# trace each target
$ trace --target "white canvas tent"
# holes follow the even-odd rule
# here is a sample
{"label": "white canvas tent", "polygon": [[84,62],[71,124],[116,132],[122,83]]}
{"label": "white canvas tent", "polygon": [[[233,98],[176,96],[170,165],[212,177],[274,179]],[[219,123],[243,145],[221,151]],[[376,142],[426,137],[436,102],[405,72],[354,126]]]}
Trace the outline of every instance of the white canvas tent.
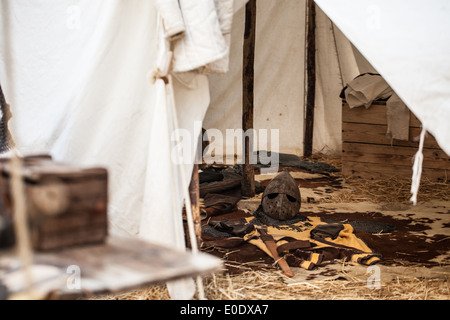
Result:
{"label": "white canvas tent", "polygon": [[450,22],[448,18],[450,13],[450,4],[445,1],[436,0],[427,2],[419,1],[377,1],[373,2],[363,1],[342,1],[336,2],[324,0],[315,1],[328,16],[345,34],[349,40],[353,42],[358,49],[385,79],[421,122],[424,128],[434,135],[441,148],[450,155],[449,137],[450,129],[448,122],[450,118],[450,98],[449,83],[450,62],[448,58],[450,51]]}
{"label": "white canvas tent", "polygon": [[[316,20],[316,91],[314,135],[313,147],[316,152],[341,153],[341,114],[342,102],[338,95],[343,87],[357,75],[367,72],[379,72],[424,125],[427,130],[435,136],[442,149],[448,154],[450,110],[448,84],[450,41],[448,33],[450,26],[448,21],[449,7],[445,1],[433,1],[425,3],[420,1],[396,1],[394,5],[387,1],[317,1]],[[305,1],[269,1],[259,0],[258,4],[255,64],[255,129],[280,128],[280,152],[303,154],[305,35]],[[232,36],[230,72],[226,75],[210,77],[211,101],[204,123],[205,128],[239,128],[241,124],[241,92],[242,42],[244,23],[244,13],[241,9],[235,16]]]}
{"label": "white canvas tent", "polygon": [[[255,85],[254,126],[255,130],[266,129],[279,129],[280,152],[303,155],[305,64],[305,31],[306,1],[257,1],[256,41],[255,52]],[[340,132],[340,110],[342,106],[339,94],[345,84],[360,73],[349,42],[322,12],[318,10],[316,20],[317,74],[316,92],[314,150],[330,153],[336,153],[341,149]],[[244,29],[244,7],[235,14],[231,39],[230,70],[226,75],[215,75],[210,77],[211,95],[211,103],[204,121],[204,128],[217,128],[224,132],[227,128],[241,128],[242,74],[242,45]],[[224,147],[227,153],[234,152],[229,144]],[[341,61],[337,60],[339,51]],[[264,144],[260,149],[264,150]]]}
{"label": "white canvas tent", "polygon": [[[173,123],[163,81],[150,84],[149,74],[155,67],[163,47],[155,1],[130,0],[76,1],[72,0],[52,1],[8,0],[0,3],[1,15],[0,81],[13,115],[10,126],[19,154],[49,153],[57,160],[84,165],[103,165],[109,170],[109,211],[111,232],[141,237],[175,247],[185,248],[181,225],[181,209],[183,205],[182,171],[189,180],[193,161],[188,161],[183,170],[172,162],[173,144],[171,133]],[[399,1],[394,4],[387,1],[318,1],[316,21],[317,76],[313,149],[336,154],[340,149],[341,100],[338,96],[344,85],[359,74],[376,68],[434,136],[444,151],[450,154],[450,130],[447,123],[450,119],[449,52],[449,22],[445,18],[450,11],[446,1]],[[255,89],[255,128],[280,128],[280,152],[302,154],[304,102],[305,1],[291,0],[258,0]],[[174,78],[173,89],[179,127],[190,131],[194,151],[202,128],[194,125],[195,121],[203,121],[203,127],[223,130],[241,127],[241,63],[244,8],[244,1],[235,1],[230,51],[230,71],[223,75],[195,75],[189,87]],[[187,283],[189,290],[172,289],[173,298],[192,295],[192,284]]]}

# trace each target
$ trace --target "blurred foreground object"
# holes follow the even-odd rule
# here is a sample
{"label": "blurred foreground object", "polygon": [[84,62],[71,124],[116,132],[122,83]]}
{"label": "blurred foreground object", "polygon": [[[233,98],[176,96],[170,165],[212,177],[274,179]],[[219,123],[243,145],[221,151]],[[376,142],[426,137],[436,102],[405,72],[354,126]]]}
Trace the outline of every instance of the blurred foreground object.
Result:
{"label": "blurred foreground object", "polygon": [[[28,217],[32,246],[36,250],[44,250],[55,249],[73,245],[103,242],[107,235],[107,170],[102,168],[82,168],[53,161],[51,157],[47,155],[23,157],[22,175],[25,185],[25,206]],[[11,162],[7,159],[0,159],[0,208],[2,208],[2,218],[7,224],[12,214],[12,199],[10,183],[11,169]],[[1,240],[9,234],[2,232]]]}

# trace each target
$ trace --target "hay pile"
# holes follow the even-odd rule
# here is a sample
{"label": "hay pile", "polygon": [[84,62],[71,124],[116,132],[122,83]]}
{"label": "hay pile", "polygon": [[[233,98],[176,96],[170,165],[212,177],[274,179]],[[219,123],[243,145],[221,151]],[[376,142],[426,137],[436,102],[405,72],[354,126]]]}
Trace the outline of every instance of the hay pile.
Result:
{"label": "hay pile", "polygon": [[[325,202],[355,202],[368,201],[378,203],[389,202],[410,203],[411,191],[411,178],[406,178],[392,177],[387,179],[373,180],[354,177],[343,177],[341,172],[331,173],[334,177],[341,179],[349,189],[343,191],[322,200]],[[442,182],[431,181],[426,178],[421,178],[420,187],[418,195],[418,202],[423,202],[433,200],[437,200],[450,201],[450,181]],[[341,170],[343,165],[340,157],[335,157],[319,154],[314,154],[311,159],[327,163]]]}
{"label": "hay pile", "polygon": [[[349,189],[331,196],[322,200],[325,202],[355,202],[368,201],[376,203],[386,203],[391,202],[406,203],[410,203],[411,193],[411,179],[404,179],[393,177],[389,179],[381,180],[369,180],[351,177],[345,179],[345,183],[349,186]],[[434,200],[450,201],[450,183],[444,183],[434,182],[427,179],[422,179],[421,182],[417,200],[423,202]]]}
{"label": "hay pile", "polygon": [[286,284],[277,272],[260,270],[245,272],[241,274],[232,276],[228,275],[216,276],[209,280],[206,287],[206,294],[209,299],[218,300],[332,300],[342,300],[346,299],[357,300],[361,299],[378,300],[416,300],[439,299],[450,299],[450,279],[414,279],[399,281],[393,281],[382,284],[380,289],[370,289],[365,281],[352,281],[342,280],[305,282]]}
{"label": "hay pile", "polygon": [[[208,300],[447,300],[450,296],[450,278],[442,279],[425,279],[413,278],[405,280],[390,281],[385,283],[381,283],[380,289],[368,288],[366,281],[356,280],[352,281],[344,280],[322,281],[303,282],[287,284],[283,281],[283,276],[276,271],[263,269],[256,271],[246,271],[242,273],[233,275],[228,274],[216,275],[204,280],[205,295]],[[103,296],[95,299],[112,300],[165,300],[170,299],[167,289],[164,285],[158,285],[118,295]]]}

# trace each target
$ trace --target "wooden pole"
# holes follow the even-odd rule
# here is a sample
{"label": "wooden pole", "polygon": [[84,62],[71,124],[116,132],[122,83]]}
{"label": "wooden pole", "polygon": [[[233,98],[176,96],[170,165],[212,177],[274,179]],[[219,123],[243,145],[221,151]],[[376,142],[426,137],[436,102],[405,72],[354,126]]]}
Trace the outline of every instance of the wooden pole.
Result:
{"label": "wooden pole", "polygon": [[192,213],[195,233],[198,247],[201,247],[202,243],[201,230],[201,222],[200,194],[199,181],[198,164],[194,164],[191,181],[189,187],[190,196],[191,202]]}
{"label": "wooden pole", "polygon": [[[243,49],[243,68],[242,87],[243,91],[242,110],[242,127],[244,132],[248,132],[249,129],[253,129],[254,94],[254,60],[255,48],[256,14],[256,0],[249,0],[246,5],[245,18],[245,27]],[[253,158],[253,137],[251,133],[250,135],[244,135],[243,145],[244,149],[243,155],[245,161],[243,167],[242,196],[251,197],[255,195],[254,170],[253,164],[250,162],[250,158]]]}
{"label": "wooden pole", "polygon": [[305,119],[304,126],[305,124],[304,136],[304,156],[308,157],[312,155],[313,134],[314,122],[315,89],[315,79],[316,75],[315,66],[315,53],[316,49],[315,44],[315,5],[313,0],[307,0],[307,17],[306,50],[306,91],[305,114]]}

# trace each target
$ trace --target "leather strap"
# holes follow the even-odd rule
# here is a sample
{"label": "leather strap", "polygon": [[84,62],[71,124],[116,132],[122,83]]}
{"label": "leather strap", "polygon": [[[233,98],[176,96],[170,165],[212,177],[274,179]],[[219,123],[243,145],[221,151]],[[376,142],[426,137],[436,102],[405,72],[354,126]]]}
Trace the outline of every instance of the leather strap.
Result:
{"label": "leather strap", "polygon": [[283,272],[283,274],[287,276],[288,277],[293,277],[294,275],[288,264],[284,258],[279,256],[277,249],[277,245],[273,237],[264,230],[264,228],[258,228],[259,233],[261,234],[261,238],[268,249],[271,253],[274,259],[275,259],[275,263],[279,265],[279,266]]}

